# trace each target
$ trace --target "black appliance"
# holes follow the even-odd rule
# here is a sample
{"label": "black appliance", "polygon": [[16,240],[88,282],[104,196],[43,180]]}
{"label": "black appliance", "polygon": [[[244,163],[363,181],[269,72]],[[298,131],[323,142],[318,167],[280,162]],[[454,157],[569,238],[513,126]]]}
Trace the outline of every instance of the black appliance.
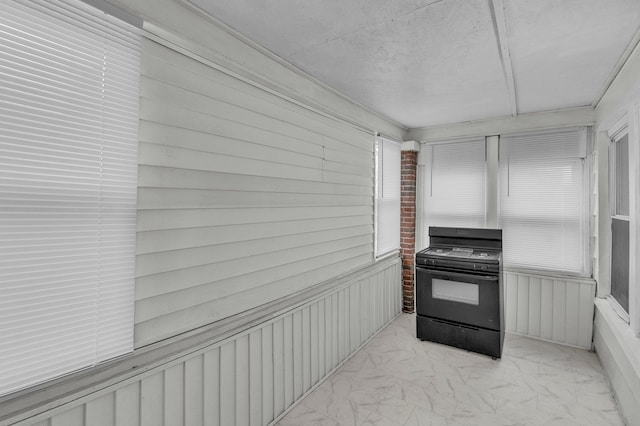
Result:
{"label": "black appliance", "polygon": [[491,356],[497,359],[501,357],[504,338],[504,309],[501,260],[502,240],[502,230],[492,229],[429,227],[430,247],[416,254],[416,291],[417,337],[421,340],[426,340],[444,344]]}

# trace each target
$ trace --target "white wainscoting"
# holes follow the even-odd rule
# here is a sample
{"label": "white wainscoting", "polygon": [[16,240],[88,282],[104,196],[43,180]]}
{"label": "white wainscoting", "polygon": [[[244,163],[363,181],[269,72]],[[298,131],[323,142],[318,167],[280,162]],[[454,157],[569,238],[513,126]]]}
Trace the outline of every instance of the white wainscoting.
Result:
{"label": "white wainscoting", "polygon": [[169,425],[173,426],[222,425],[267,425],[275,420],[344,361],[365,342],[401,311],[401,264],[399,258],[382,261],[349,279],[333,289],[271,319],[224,340],[190,353],[101,390],[79,397],[73,401],[14,424],[46,426],[110,425],[125,426],[133,425],[148,426]]}
{"label": "white wainscoting", "polygon": [[595,300],[596,308],[594,339],[594,347],[611,383],[611,387],[614,393],[619,412],[629,425],[638,425],[640,421],[640,338],[634,335],[627,323],[621,319],[612,307],[609,301],[603,298],[599,298]]}
{"label": "white wainscoting", "polygon": [[504,275],[506,331],[512,333],[545,340],[589,350],[592,348],[592,337],[595,293],[596,285],[595,281],[591,279],[560,278],[548,276],[528,274],[520,272],[505,271]]}

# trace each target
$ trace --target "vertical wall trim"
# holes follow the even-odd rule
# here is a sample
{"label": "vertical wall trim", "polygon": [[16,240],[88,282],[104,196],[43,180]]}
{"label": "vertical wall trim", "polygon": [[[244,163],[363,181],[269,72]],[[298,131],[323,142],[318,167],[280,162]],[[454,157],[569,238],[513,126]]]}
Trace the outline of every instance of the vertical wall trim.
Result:
{"label": "vertical wall trim", "polygon": [[610,294],[611,285],[610,274],[610,264],[611,224],[609,200],[609,147],[610,141],[606,132],[600,131],[596,136],[598,168],[598,215],[597,219],[598,227],[598,275],[594,275],[598,283],[598,297],[605,297]]}
{"label": "vertical wall trim", "polygon": [[638,281],[640,277],[640,225],[637,218],[640,214],[640,189],[638,185],[640,178],[640,103],[636,102],[630,107],[629,114],[630,118],[629,135],[629,204],[630,234],[629,239],[630,243],[629,252],[630,265],[629,276],[629,309],[630,327],[635,336],[640,336],[640,289],[638,286]]}
{"label": "vertical wall trim", "polygon": [[499,154],[499,136],[486,136],[485,157],[485,210],[486,214],[485,219],[485,226],[488,228],[498,228],[499,206]]}
{"label": "vertical wall trim", "polygon": [[565,279],[534,275],[518,272],[504,272],[504,282],[506,294],[505,301],[506,331],[512,333],[540,339],[575,347],[591,350],[595,291],[595,281],[591,279]]}

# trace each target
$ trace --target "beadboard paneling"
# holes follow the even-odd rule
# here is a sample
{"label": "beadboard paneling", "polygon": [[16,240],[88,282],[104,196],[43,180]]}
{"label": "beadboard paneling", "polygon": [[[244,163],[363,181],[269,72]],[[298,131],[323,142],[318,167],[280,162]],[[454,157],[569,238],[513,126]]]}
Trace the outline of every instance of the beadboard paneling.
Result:
{"label": "beadboard paneling", "polygon": [[185,355],[167,364],[153,368],[139,375],[54,409],[50,414],[45,413],[15,424],[20,426],[33,425],[65,426],[98,425],[129,426],[185,425],[190,426],[206,425],[243,426],[266,425],[271,423],[308,392],[401,311],[401,261],[397,258],[383,261],[384,267],[372,267],[328,293],[314,298],[270,320],[193,353],[186,349]]}
{"label": "beadboard paneling", "polygon": [[591,350],[592,344],[592,336],[595,290],[595,282],[590,279],[565,279],[534,275],[517,272],[504,272],[506,331],[513,333],[546,340]]}
{"label": "beadboard paneling", "polygon": [[[146,38],[142,47],[137,245],[135,343],[137,348],[180,334],[286,296],[370,263],[373,259],[373,135],[293,103]],[[295,368],[301,368],[311,360],[296,352]],[[297,396],[311,378],[304,376],[303,383],[296,383],[292,397]],[[248,393],[242,382],[233,384],[240,396]],[[310,337],[292,328],[293,339],[306,339]],[[224,414],[226,420],[238,415],[229,411]],[[310,321],[311,312],[302,315]]]}

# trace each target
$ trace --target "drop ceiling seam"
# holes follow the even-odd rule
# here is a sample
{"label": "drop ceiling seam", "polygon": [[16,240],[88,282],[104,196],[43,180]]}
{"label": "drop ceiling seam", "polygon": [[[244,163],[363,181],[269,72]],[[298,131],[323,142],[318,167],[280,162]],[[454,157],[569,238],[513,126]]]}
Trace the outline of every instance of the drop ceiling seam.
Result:
{"label": "drop ceiling seam", "polygon": [[512,116],[518,116],[517,103],[517,99],[514,75],[508,43],[508,36],[507,25],[504,10],[503,0],[492,0],[491,7],[497,40],[500,51],[500,56],[502,60],[502,64],[508,91],[509,102]]}
{"label": "drop ceiling seam", "polygon": [[[283,67],[274,67],[245,53],[239,62],[260,76],[264,67],[268,78],[286,89],[291,81],[291,93],[313,105],[335,106],[353,120],[381,127],[376,131],[389,131],[405,133],[411,129],[499,118],[516,118],[524,114],[600,105],[604,93],[618,74],[626,69],[629,55],[639,41],[640,3],[636,0],[546,0],[515,2],[500,0],[353,0],[346,2],[327,2],[320,0],[281,0],[267,3],[254,0],[172,0],[186,5],[223,31]],[[304,79],[327,90],[310,90]],[[378,118],[356,111],[355,106],[361,107]],[[229,48],[219,50],[235,58]]]}
{"label": "drop ceiling seam", "polygon": [[625,65],[633,52],[640,43],[640,26],[629,43],[604,84],[595,97],[590,106],[595,110],[598,106],[605,94]]}

